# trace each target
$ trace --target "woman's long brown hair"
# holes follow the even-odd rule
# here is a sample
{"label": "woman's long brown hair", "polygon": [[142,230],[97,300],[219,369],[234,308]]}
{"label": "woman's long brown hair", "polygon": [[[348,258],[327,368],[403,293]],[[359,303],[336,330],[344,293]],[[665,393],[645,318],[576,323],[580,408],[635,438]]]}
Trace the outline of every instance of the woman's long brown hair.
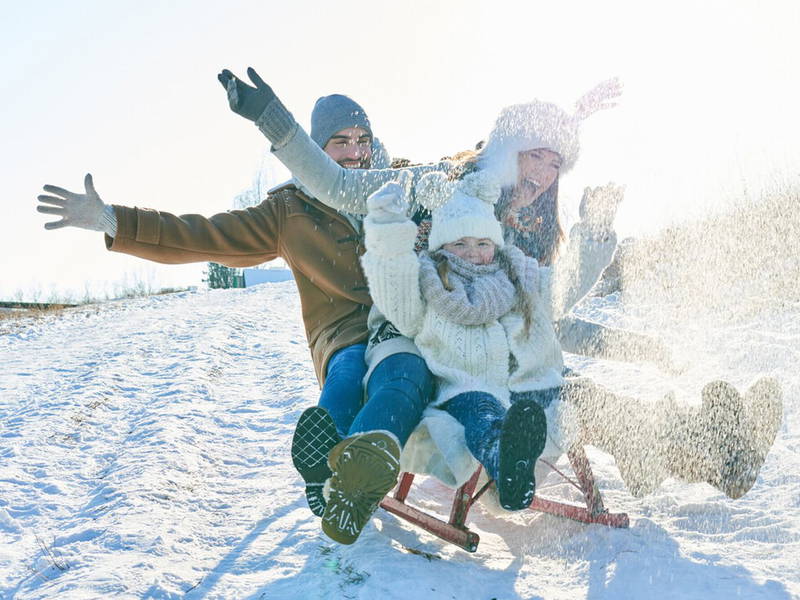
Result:
{"label": "woman's long brown hair", "polygon": [[[503,225],[514,233],[514,243],[529,256],[536,259],[542,266],[551,266],[557,257],[561,243],[565,236],[560,222],[558,202],[558,178],[532,204],[522,209],[519,217],[515,220],[521,225],[518,229],[508,225]],[[503,188],[497,208],[500,213],[496,216],[502,221],[507,213],[508,208],[513,198],[513,188]]]}

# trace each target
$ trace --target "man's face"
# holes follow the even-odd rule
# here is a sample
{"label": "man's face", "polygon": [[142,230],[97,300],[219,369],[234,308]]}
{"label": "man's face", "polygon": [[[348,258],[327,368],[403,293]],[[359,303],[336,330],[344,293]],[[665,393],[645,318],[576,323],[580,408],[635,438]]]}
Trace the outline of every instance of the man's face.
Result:
{"label": "man's face", "polygon": [[339,131],[333,135],[325,145],[324,150],[331,158],[344,168],[358,168],[365,169],[370,167],[372,152],[372,136],[365,129],[358,127],[351,127]]}

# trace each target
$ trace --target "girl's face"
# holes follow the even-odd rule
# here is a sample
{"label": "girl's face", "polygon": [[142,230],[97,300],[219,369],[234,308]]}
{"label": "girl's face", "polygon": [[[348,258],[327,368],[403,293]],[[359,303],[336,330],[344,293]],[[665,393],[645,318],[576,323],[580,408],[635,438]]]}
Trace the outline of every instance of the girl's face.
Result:
{"label": "girl's face", "polygon": [[530,205],[544,193],[556,180],[562,164],[562,158],[558,153],[544,148],[540,148],[518,153],[518,177],[512,205],[515,209]]}
{"label": "girl's face", "polygon": [[463,237],[458,240],[442,245],[443,249],[473,264],[480,265],[490,264],[494,260],[495,244],[491,239],[487,238]]}

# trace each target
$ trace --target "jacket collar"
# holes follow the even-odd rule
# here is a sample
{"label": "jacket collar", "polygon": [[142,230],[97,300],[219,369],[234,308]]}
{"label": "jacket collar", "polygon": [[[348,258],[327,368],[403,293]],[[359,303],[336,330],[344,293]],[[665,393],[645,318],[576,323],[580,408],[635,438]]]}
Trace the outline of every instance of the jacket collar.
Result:
{"label": "jacket collar", "polygon": [[[268,194],[282,190],[293,188],[302,200],[334,218],[350,225],[355,231],[360,233],[362,230],[363,216],[340,212],[327,206],[312,196],[309,190],[296,178],[292,178],[268,190]],[[373,137],[372,148],[373,152],[371,169],[385,169],[391,167],[391,157],[382,142],[377,137]]]}
{"label": "jacket collar", "polygon": [[270,189],[269,194],[285,190],[291,190],[299,199],[334,219],[348,225],[356,231],[360,230],[361,217],[356,215],[344,214],[324,204],[317,199],[311,196],[309,191],[298,181],[293,178]]}

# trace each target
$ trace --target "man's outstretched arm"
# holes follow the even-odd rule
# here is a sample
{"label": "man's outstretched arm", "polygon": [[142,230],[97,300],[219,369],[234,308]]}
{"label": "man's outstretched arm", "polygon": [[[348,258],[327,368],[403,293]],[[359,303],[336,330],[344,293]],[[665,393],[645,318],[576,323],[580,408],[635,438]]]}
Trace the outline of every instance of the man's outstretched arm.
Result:
{"label": "man's outstretched arm", "polygon": [[74,193],[57,186],[45,185],[43,189],[49,194],[38,195],[38,199],[41,204],[37,206],[37,212],[59,216],[61,220],[45,223],[44,228],[50,230],[70,226],[105,232],[111,237],[115,237],[117,224],[113,208],[103,202],[95,190],[91,174],[87,173],[84,179],[85,194]]}
{"label": "man's outstretched arm", "polygon": [[210,217],[194,214],[177,215],[157,210],[105,204],[94,188],[91,174],[85,177],[85,193],[77,193],[58,186],[47,185],[43,188],[48,194],[39,195],[37,210],[42,213],[59,216],[60,220],[46,223],[45,228],[49,230],[72,226],[106,233],[106,247],[110,250],[129,254],[157,262],[172,264],[211,261],[233,267],[253,266],[276,258],[280,252],[280,238],[284,217],[281,211],[282,203],[276,203],[268,199],[256,207],[219,213]]}

